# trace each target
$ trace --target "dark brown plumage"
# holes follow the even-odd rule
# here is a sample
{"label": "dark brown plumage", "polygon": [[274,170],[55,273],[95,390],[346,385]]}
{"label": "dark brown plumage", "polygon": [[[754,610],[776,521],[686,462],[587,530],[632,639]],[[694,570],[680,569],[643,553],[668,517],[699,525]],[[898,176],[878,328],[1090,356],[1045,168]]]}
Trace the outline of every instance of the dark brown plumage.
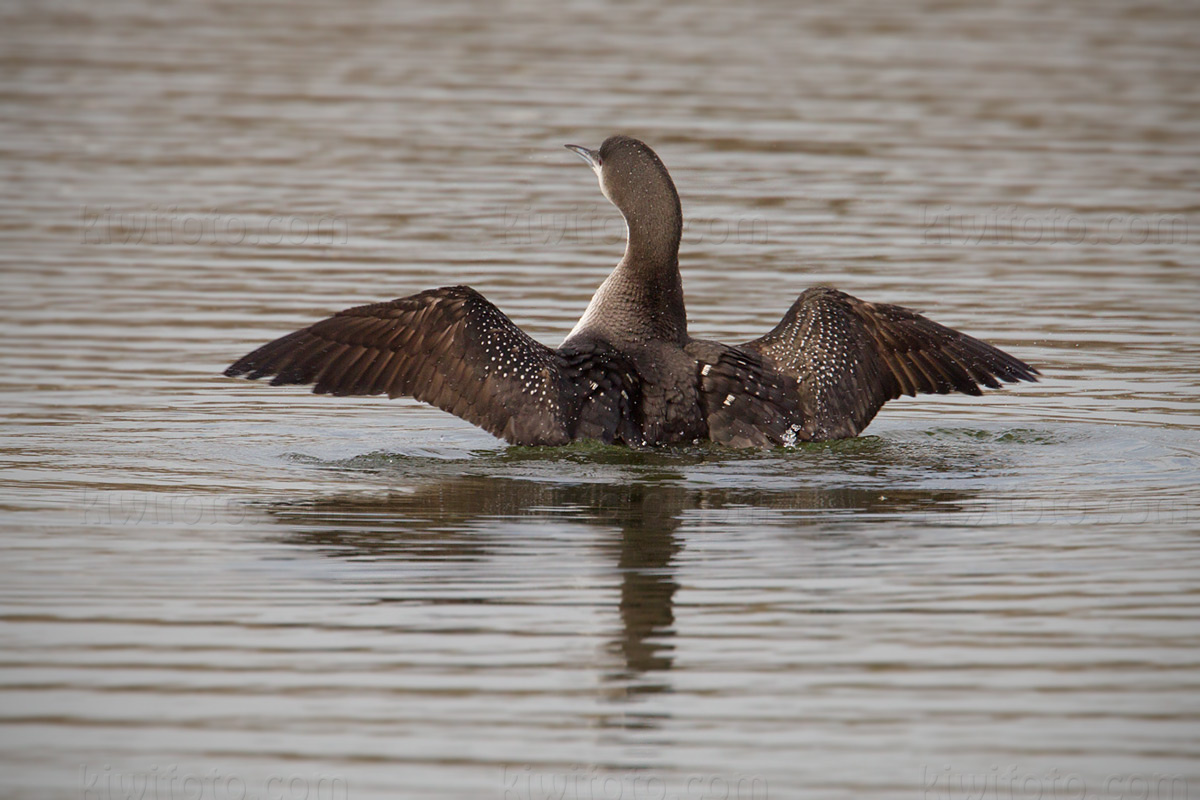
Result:
{"label": "dark brown plumage", "polygon": [[318,394],[411,396],[457,415],[514,444],[557,445],[580,439],[644,446],[707,438],[733,447],[766,447],[856,436],[887,401],[903,394],[963,392],[976,395],[1003,382],[1036,381],[1037,370],[998,349],[899,306],[865,302],[830,288],[807,289],[771,332],[736,347],[689,338],[677,257],[683,223],[678,196],[663,163],[643,142],[615,135],[595,151],[569,145],[594,168],[605,195],[622,211],[630,231],[625,254],[564,343],[555,351],[535,341],[477,291],[463,285],[432,290],[396,300],[352,308],[262,346],[227,368],[226,376],[273,377],[272,384],[312,384]]}
{"label": "dark brown plumage", "polygon": [[862,432],[886,401],[905,395],[958,392],[981,396],[979,384],[998,389],[1002,382],[1036,381],[1036,369],[991,345],[934,322],[909,309],[894,305],[869,303],[828,287],[806,289],[773,330],[741,347],[761,355],[772,367],[799,380],[802,403],[801,426],[795,437],[800,440],[824,440],[853,437]]}

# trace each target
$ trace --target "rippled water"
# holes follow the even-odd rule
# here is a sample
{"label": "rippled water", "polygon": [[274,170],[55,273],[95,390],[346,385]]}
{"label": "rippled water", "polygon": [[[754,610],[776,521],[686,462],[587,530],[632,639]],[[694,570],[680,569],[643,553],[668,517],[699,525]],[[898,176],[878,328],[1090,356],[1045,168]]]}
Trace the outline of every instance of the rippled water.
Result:
{"label": "rippled water", "polygon": [[[1185,3],[1006,2],[993,6],[913,0],[795,9],[789,4],[330,3],[15,3],[0,10],[0,393],[4,557],[0,573],[0,794],[7,797],[639,797],[1200,797],[1200,582],[1197,575],[1200,470],[1200,68],[1195,10]],[[348,305],[470,282],[546,343],[560,342],[621,250],[619,220],[565,142],[594,146],[616,129],[647,138],[673,171],[688,220],[682,262],[693,335],[738,341],[768,329],[802,288],[823,281],[872,300],[902,303],[1003,346],[1042,369],[1044,382],[986,396],[891,403],[861,439],[788,451],[513,449],[441,412],[404,401],[330,398],[220,378],[224,365],[266,340]]]}

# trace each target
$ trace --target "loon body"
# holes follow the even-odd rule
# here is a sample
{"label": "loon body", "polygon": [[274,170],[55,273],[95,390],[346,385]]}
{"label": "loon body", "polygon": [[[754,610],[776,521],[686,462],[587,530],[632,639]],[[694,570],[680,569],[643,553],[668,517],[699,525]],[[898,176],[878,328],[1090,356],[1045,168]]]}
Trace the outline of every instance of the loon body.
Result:
{"label": "loon body", "polygon": [[582,439],[647,446],[708,439],[731,447],[770,447],[857,436],[887,401],[904,394],[961,392],[974,395],[1005,382],[1036,381],[1036,369],[991,345],[938,324],[904,307],[866,302],[830,288],[811,288],[802,293],[773,330],[751,341],[733,346],[689,337],[678,260],[683,218],[676,188],[658,156],[640,140],[613,135],[597,150],[567,145],[594,169],[604,194],[622,213],[629,229],[625,255],[596,292],[582,318],[557,350],[536,342],[479,293],[466,286],[443,287],[391,301],[352,308],[262,346],[234,363],[224,374],[254,379],[273,375],[272,384],[313,384],[317,394],[410,396],[442,408],[516,445],[560,445]]}

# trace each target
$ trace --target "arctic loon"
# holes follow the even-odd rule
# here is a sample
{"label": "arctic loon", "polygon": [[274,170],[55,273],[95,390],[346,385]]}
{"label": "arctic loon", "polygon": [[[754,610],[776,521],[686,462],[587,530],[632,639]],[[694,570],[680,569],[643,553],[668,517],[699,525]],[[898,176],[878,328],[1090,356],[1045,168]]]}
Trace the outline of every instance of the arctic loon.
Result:
{"label": "arctic loon", "polygon": [[672,179],[659,157],[643,141],[619,135],[606,139],[598,150],[567,144],[596,172],[602,192],[623,214],[628,232],[624,256],[595,293],[582,318],[557,349],[536,342],[482,295],[468,286],[442,287],[391,301],[354,307],[261,346],[229,367],[226,376],[272,377],[271,384],[313,384],[315,393],[410,396],[452,413],[515,445],[561,445],[584,438],[639,447],[705,440],[736,448],[763,448],[858,436],[887,401],[906,394],[962,392],[973,395],[1004,382],[1035,381],[1039,371],[997,348],[899,306],[866,302],[828,287],[806,289],[771,332],[733,346],[689,337],[678,258],[683,226],[680,201]]}

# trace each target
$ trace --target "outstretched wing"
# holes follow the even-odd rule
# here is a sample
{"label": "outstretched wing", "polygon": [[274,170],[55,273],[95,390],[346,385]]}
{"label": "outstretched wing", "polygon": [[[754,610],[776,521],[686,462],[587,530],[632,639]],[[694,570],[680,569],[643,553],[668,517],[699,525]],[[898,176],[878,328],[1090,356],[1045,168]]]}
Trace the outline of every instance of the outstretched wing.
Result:
{"label": "outstretched wing", "polygon": [[528,336],[488,300],[470,287],[456,286],[425,291],[405,298],[352,308],[262,346],[231,365],[224,374],[255,379],[273,375],[272,384],[315,384],[313,392],[337,395],[367,395],[410,396],[443,409],[515,444],[564,444],[572,438],[567,420],[572,419],[572,409],[563,407],[581,402],[568,383],[567,366],[558,354]]}
{"label": "outstretched wing", "polygon": [[817,287],[805,290],[773,330],[741,347],[764,356],[776,369],[799,379],[803,422],[797,437],[804,440],[825,440],[855,436],[868,424],[885,402],[904,394],[960,392],[981,395],[980,385],[999,389],[1001,382],[1036,381],[1037,370],[991,345],[934,322],[909,309],[894,305],[869,303],[833,289]]}

